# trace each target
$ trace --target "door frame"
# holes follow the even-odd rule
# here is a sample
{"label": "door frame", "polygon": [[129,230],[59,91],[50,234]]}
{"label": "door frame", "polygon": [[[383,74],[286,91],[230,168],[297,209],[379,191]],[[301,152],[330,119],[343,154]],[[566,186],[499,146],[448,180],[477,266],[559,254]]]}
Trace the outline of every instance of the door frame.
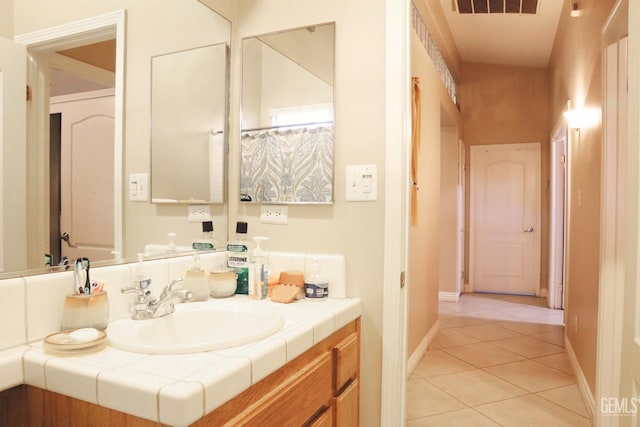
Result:
{"label": "door frame", "polygon": [[[548,293],[548,308],[563,309],[566,279],[566,271],[567,213],[568,176],[568,146],[569,136],[567,124],[562,117],[552,132],[551,147],[550,212],[549,250]],[[557,289],[553,279],[560,273],[562,278],[561,289]],[[561,206],[558,202],[558,191],[564,191]],[[563,243],[559,251],[556,242],[559,237]],[[557,228],[558,223],[562,223],[562,229]],[[557,145],[563,140],[563,148]],[[564,160],[560,160],[560,156],[564,156]]]}
{"label": "door frame", "polygon": [[48,201],[49,197],[48,174],[49,151],[48,146],[49,124],[48,104],[49,100],[48,73],[50,64],[44,58],[51,52],[106,40],[116,37],[114,154],[114,252],[122,253],[123,243],[123,166],[124,109],[125,24],[126,20],[126,11],[122,9],[93,17],[15,36],[14,41],[25,45],[32,60],[27,62],[27,81],[32,90],[33,97],[28,108],[28,148],[29,174],[33,179],[27,189],[30,228],[28,237],[29,245],[28,259],[29,265],[42,265],[42,255],[49,250],[49,234]]}
{"label": "door frame", "polygon": [[466,206],[465,202],[466,182],[466,168],[465,164],[466,160],[466,147],[462,139],[458,140],[458,175],[457,214],[457,223],[458,239],[457,243],[456,284],[456,291],[459,298],[464,289],[464,276],[465,254],[465,241],[466,237],[465,220]]}
{"label": "door frame", "polygon": [[[473,152],[480,149],[489,147],[495,149],[504,149],[522,147],[531,147],[535,146],[538,154],[538,168],[538,177],[541,178],[542,174],[541,166],[542,144],[538,142],[533,142],[529,143],[495,144],[470,145],[470,191],[469,220],[469,292],[475,292],[475,285],[474,281],[475,277],[475,245],[477,238],[477,230],[476,228],[474,194],[473,187],[474,187],[473,160]],[[538,231],[537,235],[539,252],[537,269],[538,273],[538,280],[536,286],[533,291],[536,296],[540,295],[541,282],[540,277],[541,255],[541,229],[542,223],[541,218],[542,204],[540,198],[538,205],[534,227]],[[541,182],[538,183],[539,192],[538,196],[541,197],[542,191]]]}
{"label": "door frame", "polygon": [[[588,391],[582,391],[588,402],[596,424],[602,427],[618,426],[618,417],[603,415],[598,409],[600,400],[620,396],[622,390],[621,371],[623,363],[623,354],[625,293],[639,293],[640,287],[635,275],[627,276],[628,272],[637,272],[640,243],[638,239],[638,221],[631,212],[637,213],[638,192],[640,188],[637,171],[639,163],[637,147],[638,131],[637,123],[631,119],[621,130],[618,122],[617,95],[615,105],[609,101],[608,66],[609,47],[623,38],[633,26],[627,22],[634,16],[627,11],[635,3],[624,0],[618,0],[604,25],[602,42],[603,70],[603,126],[600,233],[600,263],[596,381],[595,396],[589,396]],[[638,111],[638,87],[634,79],[628,79],[627,115],[632,118]],[[626,131],[625,143],[620,144],[618,130]],[[627,71],[633,66],[630,52],[627,57],[629,61]],[[631,287],[625,290],[625,284]]]}

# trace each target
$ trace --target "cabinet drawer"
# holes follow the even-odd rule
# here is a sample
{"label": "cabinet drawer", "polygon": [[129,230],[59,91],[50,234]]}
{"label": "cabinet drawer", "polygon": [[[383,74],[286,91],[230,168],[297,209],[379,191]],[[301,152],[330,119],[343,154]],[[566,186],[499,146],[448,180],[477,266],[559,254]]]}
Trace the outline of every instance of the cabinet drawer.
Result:
{"label": "cabinet drawer", "polygon": [[338,394],[343,387],[352,379],[356,377],[358,372],[359,358],[359,342],[357,333],[352,333],[333,348],[334,368],[334,378],[333,389],[334,395]]}
{"label": "cabinet drawer", "polygon": [[333,408],[334,410],[334,426],[339,427],[357,427],[359,424],[359,382],[356,378],[340,395],[334,398]]}
{"label": "cabinet drawer", "polygon": [[323,408],[330,405],[332,396],[331,389],[331,376],[332,366],[330,354],[326,353],[312,361],[294,378],[282,386],[275,389],[252,408],[249,413],[232,421],[230,425],[265,427],[301,426],[308,422]]}
{"label": "cabinet drawer", "polygon": [[326,411],[311,423],[307,426],[310,427],[332,427],[333,425],[333,412],[332,408],[328,408]]}

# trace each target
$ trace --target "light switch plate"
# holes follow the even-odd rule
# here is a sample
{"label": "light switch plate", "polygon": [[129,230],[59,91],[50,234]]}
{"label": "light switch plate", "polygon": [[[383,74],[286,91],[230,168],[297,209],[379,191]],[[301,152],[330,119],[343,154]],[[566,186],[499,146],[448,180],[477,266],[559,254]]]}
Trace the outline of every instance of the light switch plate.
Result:
{"label": "light switch plate", "polygon": [[348,165],[346,168],[346,201],[373,201],[377,200],[377,167],[374,163],[367,165]]}
{"label": "light switch plate", "polygon": [[129,177],[129,201],[148,201],[148,173],[132,173]]}

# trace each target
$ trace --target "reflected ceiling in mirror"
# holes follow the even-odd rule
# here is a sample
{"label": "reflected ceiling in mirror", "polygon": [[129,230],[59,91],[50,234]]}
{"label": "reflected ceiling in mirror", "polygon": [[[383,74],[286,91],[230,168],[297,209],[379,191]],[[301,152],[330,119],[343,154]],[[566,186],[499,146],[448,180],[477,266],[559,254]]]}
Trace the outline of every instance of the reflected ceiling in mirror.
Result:
{"label": "reflected ceiling in mirror", "polygon": [[241,146],[241,201],[299,204],[333,203],[334,111],[334,23],[329,23],[243,39],[242,45],[242,101]]}

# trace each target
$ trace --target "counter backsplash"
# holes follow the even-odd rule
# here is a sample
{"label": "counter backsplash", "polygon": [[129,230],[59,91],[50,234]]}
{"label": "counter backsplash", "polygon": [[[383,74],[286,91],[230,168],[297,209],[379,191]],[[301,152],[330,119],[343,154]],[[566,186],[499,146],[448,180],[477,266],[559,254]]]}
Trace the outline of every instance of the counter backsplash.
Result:
{"label": "counter backsplash", "polygon": [[[3,318],[3,324],[0,330],[0,351],[42,339],[46,336],[60,330],[62,311],[65,296],[73,292],[74,283],[73,270],[57,273],[0,280],[0,312]],[[346,264],[343,256],[339,255],[269,252],[269,269],[276,275],[285,270],[299,270],[307,273],[314,259],[318,259],[330,282],[329,293],[330,298],[344,298],[346,294]],[[137,274],[137,263],[105,267],[91,268],[91,279],[104,282],[109,296],[110,321],[128,316],[130,296],[121,294],[120,289],[125,286],[130,286]],[[170,281],[184,276],[192,261],[192,256],[188,256],[154,260],[144,262],[144,273],[152,279],[152,291],[154,295],[159,294],[162,287]],[[219,269],[226,265],[226,252],[200,254],[201,267],[207,271]]]}

